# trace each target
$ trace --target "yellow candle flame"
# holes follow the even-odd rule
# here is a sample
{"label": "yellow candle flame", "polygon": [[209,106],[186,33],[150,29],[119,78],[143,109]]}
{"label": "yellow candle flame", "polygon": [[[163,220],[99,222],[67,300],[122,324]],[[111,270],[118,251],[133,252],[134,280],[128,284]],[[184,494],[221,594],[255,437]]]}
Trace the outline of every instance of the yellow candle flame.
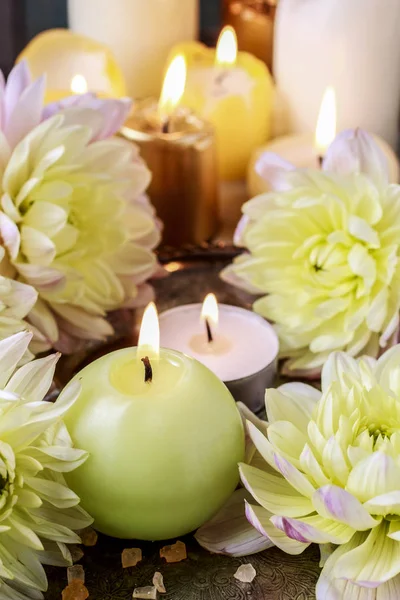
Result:
{"label": "yellow candle flame", "polygon": [[203,321],[207,320],[211,324],[217,327],[219,319],[219,312],[218,303],[216,298],[214,294],[210,293],[206,297],[203,303],[201,314],[201,318]]}
{"label": "yellow candle flame", "polygon": [[141,326],[138,345],[138,353],[139,357],[150,355],[153,357],[158,357],[160,348],[160,333],[157,309],[154,303],[152,301],[145,310],[142,321]]}
{"label": "yellow candle flame", "polygon": [[315,138],[315,146],[319,156],[324,156],[327,149],[333,141],[336,135],[336,99],[334,90],[331,86],[326,89],[323,97],[317,123]]}
{"label": "yellow candle flame", "polygon": [[160,117],[163,122],[171,116],[179,104],[185,91],[187,69],[185,59],[183,55],[178,55],[172,61],[167,71],[164,81],[159,103],[159,111]]}
{"label": "yellow candle flame", "polygon": [[80,74],[76,74],[72,79],[71,84],[71,90],[73,94],[84,94],[88,91],[88,87],[87,82],[84,76]]}
{"label": "yellow candle flame", "polygon": [[216,52],[216,65],[226,67],[234,66],[236,64],[237,58],[238,47],[237,38],[235,31],[231,26],[226,26],[222,31],[219,38],[217,45]]}

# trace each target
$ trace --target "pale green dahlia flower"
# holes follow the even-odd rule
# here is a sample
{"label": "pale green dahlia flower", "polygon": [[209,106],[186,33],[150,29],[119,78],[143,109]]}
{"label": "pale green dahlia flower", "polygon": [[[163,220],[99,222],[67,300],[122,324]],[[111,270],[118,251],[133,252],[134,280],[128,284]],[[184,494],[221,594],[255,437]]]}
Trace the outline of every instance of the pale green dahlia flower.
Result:
{"label": "pale green dahlia flower", "polygon": [[[289,554],[300,554],[312,543],[320,544],[324,565],[316,590],[317,600],[398,600],[400,596],[400,344],[389,350],[378,360],[366,357],[357,360],[343,353],[333,353],[322,370],[322,392],[304,383],[289,383],[266,392],[266,406],[270,421],[268,425],[253,418],[246,424],[256,452],[248,457],[248,464],[240,464],[241,479],[247,491],[239,490],[217,518],[198,532],[197,537],[202,545],[213,551],[237,555],[250,554],[273,544]],[[243,513],[237,510],[246,495],[245,514],[253,529],[246,527]]]}
{"label": "pale green dahlia flower", "polygon": [[43,351],[53,346],[66,351],[76,348],[76,339],[102,339],[113,331],[105,318],[108,312],[126,306],[133,306],[147,302],[151,291],[145,282],[158,268],[153,250],[160,240],[160,234],[153,210],[144,194],[152,176],[138,154],[138,148],[113,135],[123,123],[130,106],[130,101],[100,100],[88,95],[68,99],[58,104],[43,108],[44,79],[31,83],[26,65],[22,63],[14,68],[6,84],[0,79],[0,235],[7,254],[0,265],[0,272],[7,271],[7,276],[32,286],[40,297],[28,316],[36,335],[33,351]]}
{"label": "pale green dahlia flower", "polygon": [[43,398],[51,385],[58,354],[27,363],[22,368],[15,368],[26,353],[31,336],[28,332],[22,332],[0,341],[0,600],[43,599],[42,591],[47,590],[47,579],[42,564],[63,565],[73,564],[66,543],[79,543],[79,536],[72,530],[79,530],[88,526],[93,520],[78,505],[80,500],[66,485],[63,473],[74,470],[86,460],[87,453],[72,447],[72,442],[61,418],[73,404],[79,393],[79,384],[60,396],[55,403],[44,402]]}
{"label": "pale green dahlia flower", "polygon": [[296,169],[274,155],[265,154],[257,167],[275,191],[257,197],[243,206],[244,216],[237,230],[236,243],[250,251],[239,258],[221,274],[225,280],[262,296],[254,304],[255,311],[274,322],[281,343],[281,357],[287,358],[286,373],[293,375],[317,375],[332,350],[343,350],[353,356],[364,354],[375,356],[397,335],[400,303],[400,185],[388,183],[388,170],[385,158],[371,137],[361,130],[341,133],[327,152],[322,171]]}

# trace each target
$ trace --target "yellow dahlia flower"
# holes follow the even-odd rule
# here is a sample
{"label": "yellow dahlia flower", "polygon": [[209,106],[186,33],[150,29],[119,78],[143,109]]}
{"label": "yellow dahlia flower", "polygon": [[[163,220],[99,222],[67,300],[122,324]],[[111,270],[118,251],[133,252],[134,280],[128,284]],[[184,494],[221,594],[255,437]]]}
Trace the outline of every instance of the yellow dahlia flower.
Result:
{"label": "yellow dahlia flower", "polygon": [[113,136],[123,121],[129,109],[129,101],[99,100],[89,95],[70,99],[43,109],[44,81],[31,82],[25,63],[20,63],[12,72],[6,85],[0,85],[0,112],[2,116],[0,136],[0,235],[17,279],[32,286],[39,293],[39,299],[29,316],[30,322],[42,335],[40,348],[55,346],[66,351],[71,349],[71,338],[100,339],[113,332],[105,317],[107,312],[125,306],[132,306],[147,300],[149,289],[143,283],[156,271],[157,265],[153,250],[160,238],[153,211],[144,194],[150,180],[150,173],[141,159],[135,146]]}
{"label": "yellow dahlia flower", "polygon": [[253,497],[246,505],[247,518],[257,531],[289,554],[299,554],[311,543],[322,544],[326,561],[316,589],[317,600],[398,600],[400,596],[400,344],[385,353],[378,361],[367,357],[357,360],[343,353],[333,353],[322,370],[322,392],[302,383],[290,383],[266,392],[266,406],[270,421],[266,434],[249,421],[248,430],[260,458],[255,465],[241,464],[240,469],[242,482]]}
{"label": "yellow dahlia flower", "polygon": [[287,374],[317,375],[332,350],[344,350],[352,356],[364,354],[375,356],[397,335],[400,303],[400,186],[388,183],[388,170],[385,158],[371,137],[360,129],[341,133],[327,152],[322,171],[296,169],[272,154],[266,154],[260,159],[259,170],[275,191],[256,197],[243,207],[244,216],[236,232],[236,242],[249,250],[222,273],[224,279],[261,296],[254,304],[254,310],[266,318],[274,321],[281,345],[281,356],[289,359],[286,364]]}
{"label": "yellow dahlia flower", "polygon": [[71,556],[66,544],[80,542],[79,536],[73,531],[83,529],[91,523],[91,518],[78,505],[80,500],[66,485],[63,474],[80,466],[86,459],[86,452],[72,448],[72,442],[61,418],[73,404],[79,393],[79,385],[70,389],[54,403],[44,402],[43,398],[51,385],[58,354],[28,363],[19,369],[15,367],[26,353],[32,335],[26,332],[20,332],[0,342],[0,600],[22,600],[43,598],[42,592],[47,589],[47,579],[42,564],[65,565],[72,564]]}

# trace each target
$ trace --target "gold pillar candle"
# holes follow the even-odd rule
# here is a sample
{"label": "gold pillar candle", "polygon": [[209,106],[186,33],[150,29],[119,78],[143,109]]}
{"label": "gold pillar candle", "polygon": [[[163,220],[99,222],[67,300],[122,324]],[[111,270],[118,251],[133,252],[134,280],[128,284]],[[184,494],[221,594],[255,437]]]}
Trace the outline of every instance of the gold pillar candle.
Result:
{"label": "gold pillar candle", "polygon": [[239,50],[249,52],[266,63],[272,73],[274,25],[277,0],[224,0],[223,20],[225,25],[230,25],[234,28],[237,35]]}
{"label": "gold pillar candle", "polygon": [[149,99],[137,103],[130,118],[121,131],[121,135],[137,144],[143,157],[152,173],[152,180],[149,190],[150,198],[164,224],[163,243],[172,246],[179,246],[183,244],[204,242],[216,233],[218,222],[217,215],[218,189],[215,140],[213,128],[184,107],[177,109],[164,127],[160,126],[158,101]]}

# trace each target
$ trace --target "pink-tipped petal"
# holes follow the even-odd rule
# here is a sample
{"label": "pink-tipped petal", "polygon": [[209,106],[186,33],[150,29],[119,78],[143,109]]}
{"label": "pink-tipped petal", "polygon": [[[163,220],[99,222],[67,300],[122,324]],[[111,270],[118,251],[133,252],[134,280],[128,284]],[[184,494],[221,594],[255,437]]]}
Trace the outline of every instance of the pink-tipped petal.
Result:
{"label": "pink-tipped petal", "polygon": [[247,519],[260,534],[268,538],[276,546],[288,554],[295,555],[301,554],[309,545],[309,543],[300,542],[289,537],[272,523],[271,518],[271,513],[259,506],[250,504],[246,501],[245,511]]}
{"label": "pink-tipped petal", "polygon": [[19,251],[20,247],[20,235],[19,230],[16,224],[4,213],[0,211],[0,234],[2,238],[4,245],[7,249],[9,253],[12,260],[16,260],[18,256]]}
{"label": "pink-tipped petal", "polygon": [[245,514],[245,506],[244,501],[251,498],[246,490],[238,489],[231,497],[222,509],[218,512],[216,516],[198,530],[195,536],[198,543],[209,551],[218,554],[226,554],[232,556],[245,556],[263,551],[273,545],[271,541],[266,537],[258,532],[248,521]]}
{"label": "pink-tipped petal", "polygon": [[41,117],[44,98],[45,86],[45,77],[43,76],[26,87],[12,109],[8,117],[4,132],[11,148],[13,148],[35,128],[41,121]]}
{"label": "pink-tipped petal", "polygon": [[328,543],[341,544],[348,542],[355,533],[354,529],[346,525],[315,515],[301,519],[302,520],[285,517],[272,516],[271,521],[277,528],[282,530],[289,538],[305,543],[313,543],[324,544]]}
{"label": "pink-tipped petal", "polygon": [[26,88],[31,84],[31,78],[27,62],[24,59],[13,68],[9,75],[5,89],[4,98],[4,120],[3,127],[7,122],[17,102]]}
{"label": "pink-tipped petal", "polygon": [[233,241],[235,246],[240,247],[245,247],[244,241],[243,238],[243,234],[247,226],[250,221],[250,219],[248,215],[243,215],[240,220],[238,224],[234,233]]}
{"label": "pink-tipped petal", "polygon": [[69,96],[60,100],[56,102],[47,104],[44,108],[42,115],[42,119],[45,120],[66,109],[75,106],[89,106],[91,101],[92,101],[96,98],[95,94],[91,93],[85,93],[87,94]]}
{"label": "pink-tipped petal", "polygon": [[329,148],[326,154],[323,164],[324,171],[332,171],[339,174],[347,174],[356,172],[363,173],[368,176],[379,186],[388,184],[389,180],[389,169],[387,160],[385,156],[370,134],[361,129],[347,130],[340,133]]}
{"label": "pink-tipped petal", "polygon": [[96,140],[106,139],[112,136],[119,131],[125,122],[130,112],[132,103],[129,98],[124,98],[120,100],[99,100],[96,109],[103,114],[105,126],[97,136]]}
{"label": "pink-tipped petal", "polygon": [[276,191],[282,191],[290,189],[290,185],[285,177],[286,173],[295,169],[294,165],[283,159],[279,155],[269,152],[267,152],[262,154],[256,162],[255,169],[258,175],[267,182],[272,189]]}
{"label": "pink-tipped petal", "polygon": [[283,476],[292,486],[295,489],[301,494],[307,497],[311,497],[315,491],[315,489],[306,476],[302,473],[286,459],[278,454],[274,454],[274,460],[278,470]]}
{"label": "pink-tipped petal", "polygon": [[351,494],[342,488],[335,485],[326,485],[315,492],[312,499],[315,508],[322,517],[335,520],[348,525],[358,531],[363,531],[378,526],[381,520],[375,520],[358,500]]}

